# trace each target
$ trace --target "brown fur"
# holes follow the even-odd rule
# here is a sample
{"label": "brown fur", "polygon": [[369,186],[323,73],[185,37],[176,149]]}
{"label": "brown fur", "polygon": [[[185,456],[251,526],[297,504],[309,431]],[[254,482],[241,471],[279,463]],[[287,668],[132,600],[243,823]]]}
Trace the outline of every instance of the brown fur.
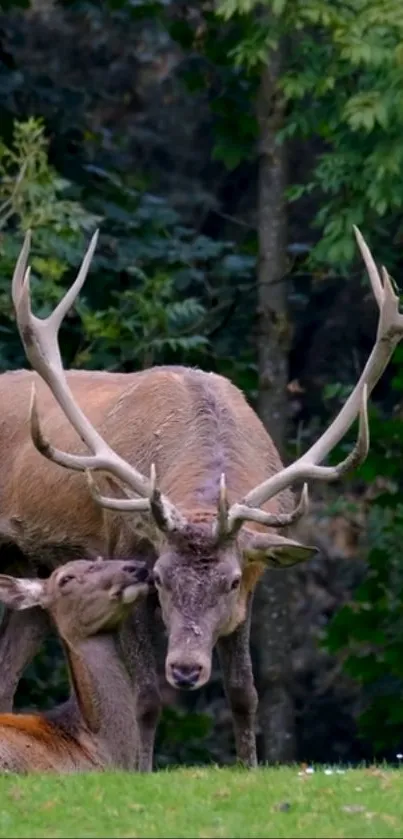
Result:
{"label": "brown fur", "polygon": [[[247,491],[281,467],[281,461],[269,436],[239,390],[222,376],[184,369],[155,368],[141,373],[125,374],[73,371],[67,373],[69,384],[78,403],[99,432],[120,455],[146,474],[155,462],[160,489],[185,512],[194,513],[196,522],[203,514],[215,513],[220,473],[226,471],[229,502],[239,500]],[[84,475],[65,471],[42,457],[32,445],[28,423],[28,410],[32,381],[36,381],[42,429],[60,449],[75,452],[85,450],[46,386],[34,372],[18,371],[0,375],[0,401],[2,406],[0,445],[4,456],[0,479],[1,520],[7,541],[11,533],[24,555],[39,561],[55,546],[70,549],[78,555],[88,552],[109,554],[115,537],[131,550],[132,534],[116,537],[112,519],[119,520],[119,532],[126,523],[123,516],[104,512],[90,499]],[[290,493],[284,492],[266,506],[275,512],[289,510],[292,503]]]}
{"label": "brown fur", "polygon": [[[49,579],[42,583],[0,575],[0,599],[14,609],[25,609],[34,603],[50,612],[62,638],[69,669],[72,692],[68,702],[45,714],[0,714],[0,770],[22,773],[51,771],[60,773],[134,767],[136,758],[135,720],[132,691],[132,674],[126,664],[113,633],[126,617],[135,599],[147,590],[145,579],[147,571],[143,563],[124,561],[97,561],[79,560],[70,562],[53,572]],[[117,690],[112,702],[109,697],[111,683]]]}
{"label": "brown fur", "polygon": [[[33,446],[27,421],[32,381],[35,385],[43,435],[61,450],[78,453],[87,453],[45,384],[34,372],[22,371],[0,375],[0,400],[2,405],[0,445],[4,455],[0,479],[0,546],[0,561],[5,569],[10,561],[8,544],[16,545],[27,563],[44,575],[66,559],[102,555],[122,557],[141,555],[158,560],[156,567],[165,579],[158,591],[169,640],[166,674],[174,686],[175,668],[199,668],[198,686],[209,678],[213,644],[248,622],[251,594],[266,565],[276,557],[287,564],[308,557],[312,550],[287,540],[259,524],[245,525],[232,545],[218,547],[212,536],[212,524],[216,516],[221,472],[226,476],[229,503],[241,500],[248,491],[281,468],[281,461],[269,435],[239,389],[223,376],[183,367],[159,367],[137,373],[125,374],[69,370],[66,375],[75,400],[104,439],[122,457],[146,475],[154,462],[159,488],[188,520],[187,530],[175,538],[160,532],[150,514],[126,514],[103,510],[91,497],[83,474],[63,469],[43,457]],[[137,708],[140,733],[145,725],[143,757],[139,760],[140,768],[150,768],[152,746],[160,702],[151,637],[139,615],[136,632],[146,632],[140,648],[132,634],[126,651],[138,668]],[[28,638],[28,624],[18,626],[19,637],[27,638],[17,653],[14,639],[15,623],[6,624],[0,642],[0,655],[7,675],[0,690],[0,710],[8,710],[16,681],[47,628],[31,610],[32,642]],[[275,513],[292,510],[292,495],[287,489],[271,500],[264,508]],[[109,478],[97,472],[96,480],[103,494],[111,495]],[[237,574],[242,577],[238,590],[230,589]],[[253,765],[249,747],[240,757]],[[170,575],[169,589],[164,585]]]}
{"label": "brown fur", "polygon": [[101,768],[94,757],[84,751],[82,745],[69,733],[40,716],[29,714],[5,714],[0,716],[0,753],[5,742],[7,746],[7,754],[12,756],[13,771],[27,773],[53,771],[77,771],[78,767],[85,770]]}

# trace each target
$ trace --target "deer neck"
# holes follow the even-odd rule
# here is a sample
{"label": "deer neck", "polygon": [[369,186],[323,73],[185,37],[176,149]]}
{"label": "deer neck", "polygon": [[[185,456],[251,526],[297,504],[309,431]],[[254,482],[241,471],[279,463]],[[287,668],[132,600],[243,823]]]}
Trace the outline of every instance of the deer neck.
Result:
{"label": "deer neck", "polygon": [[86,639],[78,643],[64,640],[65,651],[69,666],[72,694],[69,701],[70,711],[76,716],[79,730],[84,727],[96,747],[114,767],[127,769],[135,768],[136,752],[136,728],[132,685],[125,665],[118,651],[116,636],[111,633]]}

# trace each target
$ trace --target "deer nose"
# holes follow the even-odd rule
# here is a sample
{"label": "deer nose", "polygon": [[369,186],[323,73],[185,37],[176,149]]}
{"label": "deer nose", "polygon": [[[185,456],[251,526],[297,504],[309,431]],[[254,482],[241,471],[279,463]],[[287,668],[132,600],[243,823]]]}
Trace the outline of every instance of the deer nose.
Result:
{"label": "deer nose", "polygon": [[185,665],[181,665],[171,664],[171,670],[172,678],[175,684],[179,688],[189,690],[196,686],[202,670],[202,666],[197,664]]}
{"label": "deer nose", "polygon": [[145,562],[141,562],[132,561],[125,563],[123,568],[124,572],[129,572],[134,577],[135,581],[139,583],[148,581],[149,575],[149,570]]}

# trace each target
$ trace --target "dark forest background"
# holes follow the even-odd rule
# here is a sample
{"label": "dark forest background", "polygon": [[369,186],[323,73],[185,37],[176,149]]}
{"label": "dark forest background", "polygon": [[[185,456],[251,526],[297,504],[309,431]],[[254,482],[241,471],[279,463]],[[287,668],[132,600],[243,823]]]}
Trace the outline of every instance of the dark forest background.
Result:
{"label": "dark forest background", "polygon": [[[9,282],[25,229],[33,227],[33,287],[38,314],[48,313],[74,276],[92,231],[100,225],[100,240],[90,277],[61,335],[65,366],[133,370],[161,363],[186,363],[225,374],[243,389],[288,461],[309,446],[339,409],[359,375],[376,335],[377,311],[354,241],[352,225],[359,225],[374,254],[399,284],[403,260],[403,4],[398,0],[223,0],[217,3],[174,0],[80,2],[3,0],[0,13],[0,370],[24,366],[25,361],[12,314]],[[260,698],[259,753],[262,760],[345,762],[395,757],[403,748],[403,488],[400,465],[403,442],[403,347],[399,347],[370,404],[371,452],[364,466],[340,486],[312,488],[311,512],[299,526],[301,538],[319,546],[320,554],[303,568],[265,575],[256,597],[253,632],[253,655]],[[217,666],[208,686],[186,699],[164,686],[166,705],[158,739],[157,764],[234,760],[231,722]],[[66,676],[56,640],[52,639],[21,681],[18,706],[46,707],[66,696]],[[295,711],[295,739],[287,743],[270,730],[271,710]],[[289,606],[281,633],[268,594]],[[339,459],[355,438],[351,435],[333,456]]]}

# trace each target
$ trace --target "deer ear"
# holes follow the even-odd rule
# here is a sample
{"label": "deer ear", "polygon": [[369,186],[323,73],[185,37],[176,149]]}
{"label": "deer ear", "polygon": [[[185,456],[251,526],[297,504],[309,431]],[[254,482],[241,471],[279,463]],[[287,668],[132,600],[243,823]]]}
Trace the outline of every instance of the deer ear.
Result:
{"label": "deer ear", "polygon": [[45,605],[45,595],[44,582],[37,579],[22,579],[0,574],[0,599],[5,605],[17,610],[21,610]]}
{"label": "deer ear", "polygon": [[319,551],[316,547],[308,546],[274,533],[265,533],[243,529],[243,543],[242,548],[244,557],[247,562],[259,562],[271,567],[290,567],[298,563],[305,561],[310,558]]}

